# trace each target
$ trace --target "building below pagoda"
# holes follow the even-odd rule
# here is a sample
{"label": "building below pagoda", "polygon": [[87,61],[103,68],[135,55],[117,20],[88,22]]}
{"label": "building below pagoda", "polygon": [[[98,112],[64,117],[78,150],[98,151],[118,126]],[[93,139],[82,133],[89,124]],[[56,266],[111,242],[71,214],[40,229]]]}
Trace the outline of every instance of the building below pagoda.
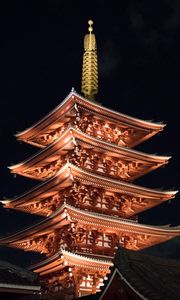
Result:
{"label": "building below pagoda", "polygon": [[158,300],[179,300],[180,290],[180,261],[171,259],[164,259],[154,256],[146,255],[141,252],[132,251],[123,248],[119,248],[114,260],[114,265],[109,276],[104,285],[101,292],[94,295],[87,296],[80,299],[85,300]]}
{"label": "building below pagoda", "polygon": [[33,299],[31,298],[35,297],[40,300],[41,288],[37,274],[34,273],[26,269],[12,264],[4,261],[0,261],[0,299],[9,300],[18,299],[22,299],[27,297]]}

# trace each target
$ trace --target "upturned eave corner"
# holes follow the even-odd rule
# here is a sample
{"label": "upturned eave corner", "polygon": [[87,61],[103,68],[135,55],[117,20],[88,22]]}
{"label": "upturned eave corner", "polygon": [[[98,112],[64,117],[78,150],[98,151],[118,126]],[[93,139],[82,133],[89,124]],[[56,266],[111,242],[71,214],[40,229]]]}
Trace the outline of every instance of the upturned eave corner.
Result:
{"label": "upturned eave corner", "polygon": [[38,132],[40,135],[41,128],[45,126],[49,126],[50,122],[53,122],[55,116],[62,116],[65,111],[67,113],[70,108],[75,104],[84,106],[88,109],[92,110],[92,113],[99,114],[106,118],[115,118],[117,122],[123,122],[132,126],[136,126],[144,130],[149,130],[153,131],[149,133],[149,139],[153,135],[163,130],[165,124],[155,123],[143,120],[120,113],[104,107],[100,105],[85,98],[76,92],[74,91],[69,93],[65,99],[47,115],[27,129],[16,134],[15,135],[17,139],[31,144],[35,146],[42,147],[43,149],[43,145],[38,145],[35,141],[31,140],[31,136]]}
{"label": "upturned eave corner", "polygon": [[138,251],[167,241],[180,235],[180,226],[173,226],[169,225],[157,226],[139,223],[137,218],[140,213],[174,198],[178,191],[156,189],[144,187],[134,184],[133,180],[150,172],[168,163],[170,156],[149,154],[134,150],[132,148],[145,141],[163,130],[166,124],[148,121],[124,114],[105,107],[94,101],[98,92],[98,71],[96,38],[93,32],[93,20],[88,20],[89,28],[84,40],[84,48],[82,82],[81,90],[84,96],[77,93],[73,88],[63,101],[37,122],[23,131],[15,134],[17,139],[42,149],[35,154],[19,163],[8,167],[11,172],[29,178],[39,180],[39,184],[12,199],[0,200],[5,208],[9,208],[44,217],[37,223],[10,235],[0,239],[0,245],[42,254],[47,257],[32,267],[33,271],[39,275],[43,283],[42,287],[46,294],[60,292],[59,297],[63,293],[67,295],[62,300],[78,298],[80,296],[99,292],[103,282],[113,265],[112,261],[119,246],[131,250]]}

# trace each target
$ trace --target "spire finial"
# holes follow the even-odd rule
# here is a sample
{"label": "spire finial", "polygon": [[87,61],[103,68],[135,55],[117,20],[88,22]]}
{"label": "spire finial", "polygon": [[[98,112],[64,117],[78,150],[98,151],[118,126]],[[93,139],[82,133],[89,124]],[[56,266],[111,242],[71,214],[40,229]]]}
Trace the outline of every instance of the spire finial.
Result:
{"label": "spire finial", "polygon": [[93,22],[94,21],[90,20],[88,22],[89,26],[88,31],[91,33],[93,30],[93,26],[92,28]]}
{"label": "spire finial", "polygon": [[85,97],[90,100],[94,100],[96,95],[98,91],[98,72],[97,61],[96,40],[94,32],[93,34],[93,26],[92,28],[93,22],[94,21],[90,20],[88,22],[89,27],[88,28],[89,33],[85,35],[84,40],[84,52],[83,59],[82,80],[82,86],[81,90]]}

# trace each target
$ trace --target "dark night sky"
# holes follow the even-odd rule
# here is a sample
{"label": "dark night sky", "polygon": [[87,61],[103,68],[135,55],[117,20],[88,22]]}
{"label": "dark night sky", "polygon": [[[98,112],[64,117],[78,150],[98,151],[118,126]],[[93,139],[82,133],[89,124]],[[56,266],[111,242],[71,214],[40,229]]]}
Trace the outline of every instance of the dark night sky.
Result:
{"label": "dark night sky", "polygon": [[[87,30],[87,19],[93,18],[98,47],[99,69],[99,94],[97,100],[105,106],[121,112],[147,120],[162,121],[167,124],[164,132],[137,147],[144,152],[172,155],[171,162],[164,168],[160,168],[135,182],[148,187],[168,189],[179,189],[180,183],[180,128],[179,124],[180,114],[179,102],[180,96],[179,83],[180,57],[180,0],[134,1],[136,0],[108,1],[66,1],[50,0],[48,1],[5,1],[5,6],[0,6],[0,90],[1,116],[0,121],[1,151],[0,172],[1,178],[0,197],[13,197],[38,183],[29,179],[18,177],[14,178],[7,169],[7,166],[24,160],[38,150],[31,146],[17,142],[13,134],[26,128],[42,117],[63,100],[73,87],[80,93],[83,46],[83,38]],[[144,213],[139,216],[140,222],[158,225],[167,224],[180,225],[180,201],[178,193],[176,199]],[[39,217],[4,209],[0,205],[0,235],[7,234],[35,222]],[[148,250],[151,253],[167,257],[180,258],[180,240],[176,239]],[[12,261],[16,255],[17,262],[22,264],[31,262],[34,256],[12,249],[0,249],[0,258]]]}

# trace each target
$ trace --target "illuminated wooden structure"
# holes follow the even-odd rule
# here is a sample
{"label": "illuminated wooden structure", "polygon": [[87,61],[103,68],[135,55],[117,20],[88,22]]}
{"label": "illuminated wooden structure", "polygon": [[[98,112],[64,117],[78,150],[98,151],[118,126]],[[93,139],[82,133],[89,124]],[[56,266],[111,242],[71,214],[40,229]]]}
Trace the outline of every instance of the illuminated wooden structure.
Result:
{"label": "illuminated wooden structure", "polygon": [[[44,254],[48,257],[31,268],[47,282],[47,289],[63,292],[65,299],[70,299],[72,295],[79,296],[99,291],[104,279],[108,273],[115,253],[119,245],[134,250],[139,250],[168,240],[180,234],[180,229],[176,227],[143,225],[137,222],[137,214],[175,197],[176,191],[162,191],[141,187],[132,183],[133,180],[167,163],[170,157],[151,155],[130,149],[163,130],[164,125],[145,121],[113,111],[84,98],[72,90],[65,100],[45,117],[28,129],[16,135],[17,139],[41,148],[38,153],[23,162],[10,167],[10,172],[42,181],[38,185],[29,191],[13,199],[2,201],[4,207],[21,210],[29,213],[43,215],[44,220],[35,225],[15,234],[0,240],[1,244],[29,251],[36,251]],[[92,39],[92,22],[88,22],[90,26],[89,34],[85,36],[85,52],[89,52],[84,60],[82,90],[88,99],[94,100],[98,88],[97,79],[97,63],[95,35]]]}

